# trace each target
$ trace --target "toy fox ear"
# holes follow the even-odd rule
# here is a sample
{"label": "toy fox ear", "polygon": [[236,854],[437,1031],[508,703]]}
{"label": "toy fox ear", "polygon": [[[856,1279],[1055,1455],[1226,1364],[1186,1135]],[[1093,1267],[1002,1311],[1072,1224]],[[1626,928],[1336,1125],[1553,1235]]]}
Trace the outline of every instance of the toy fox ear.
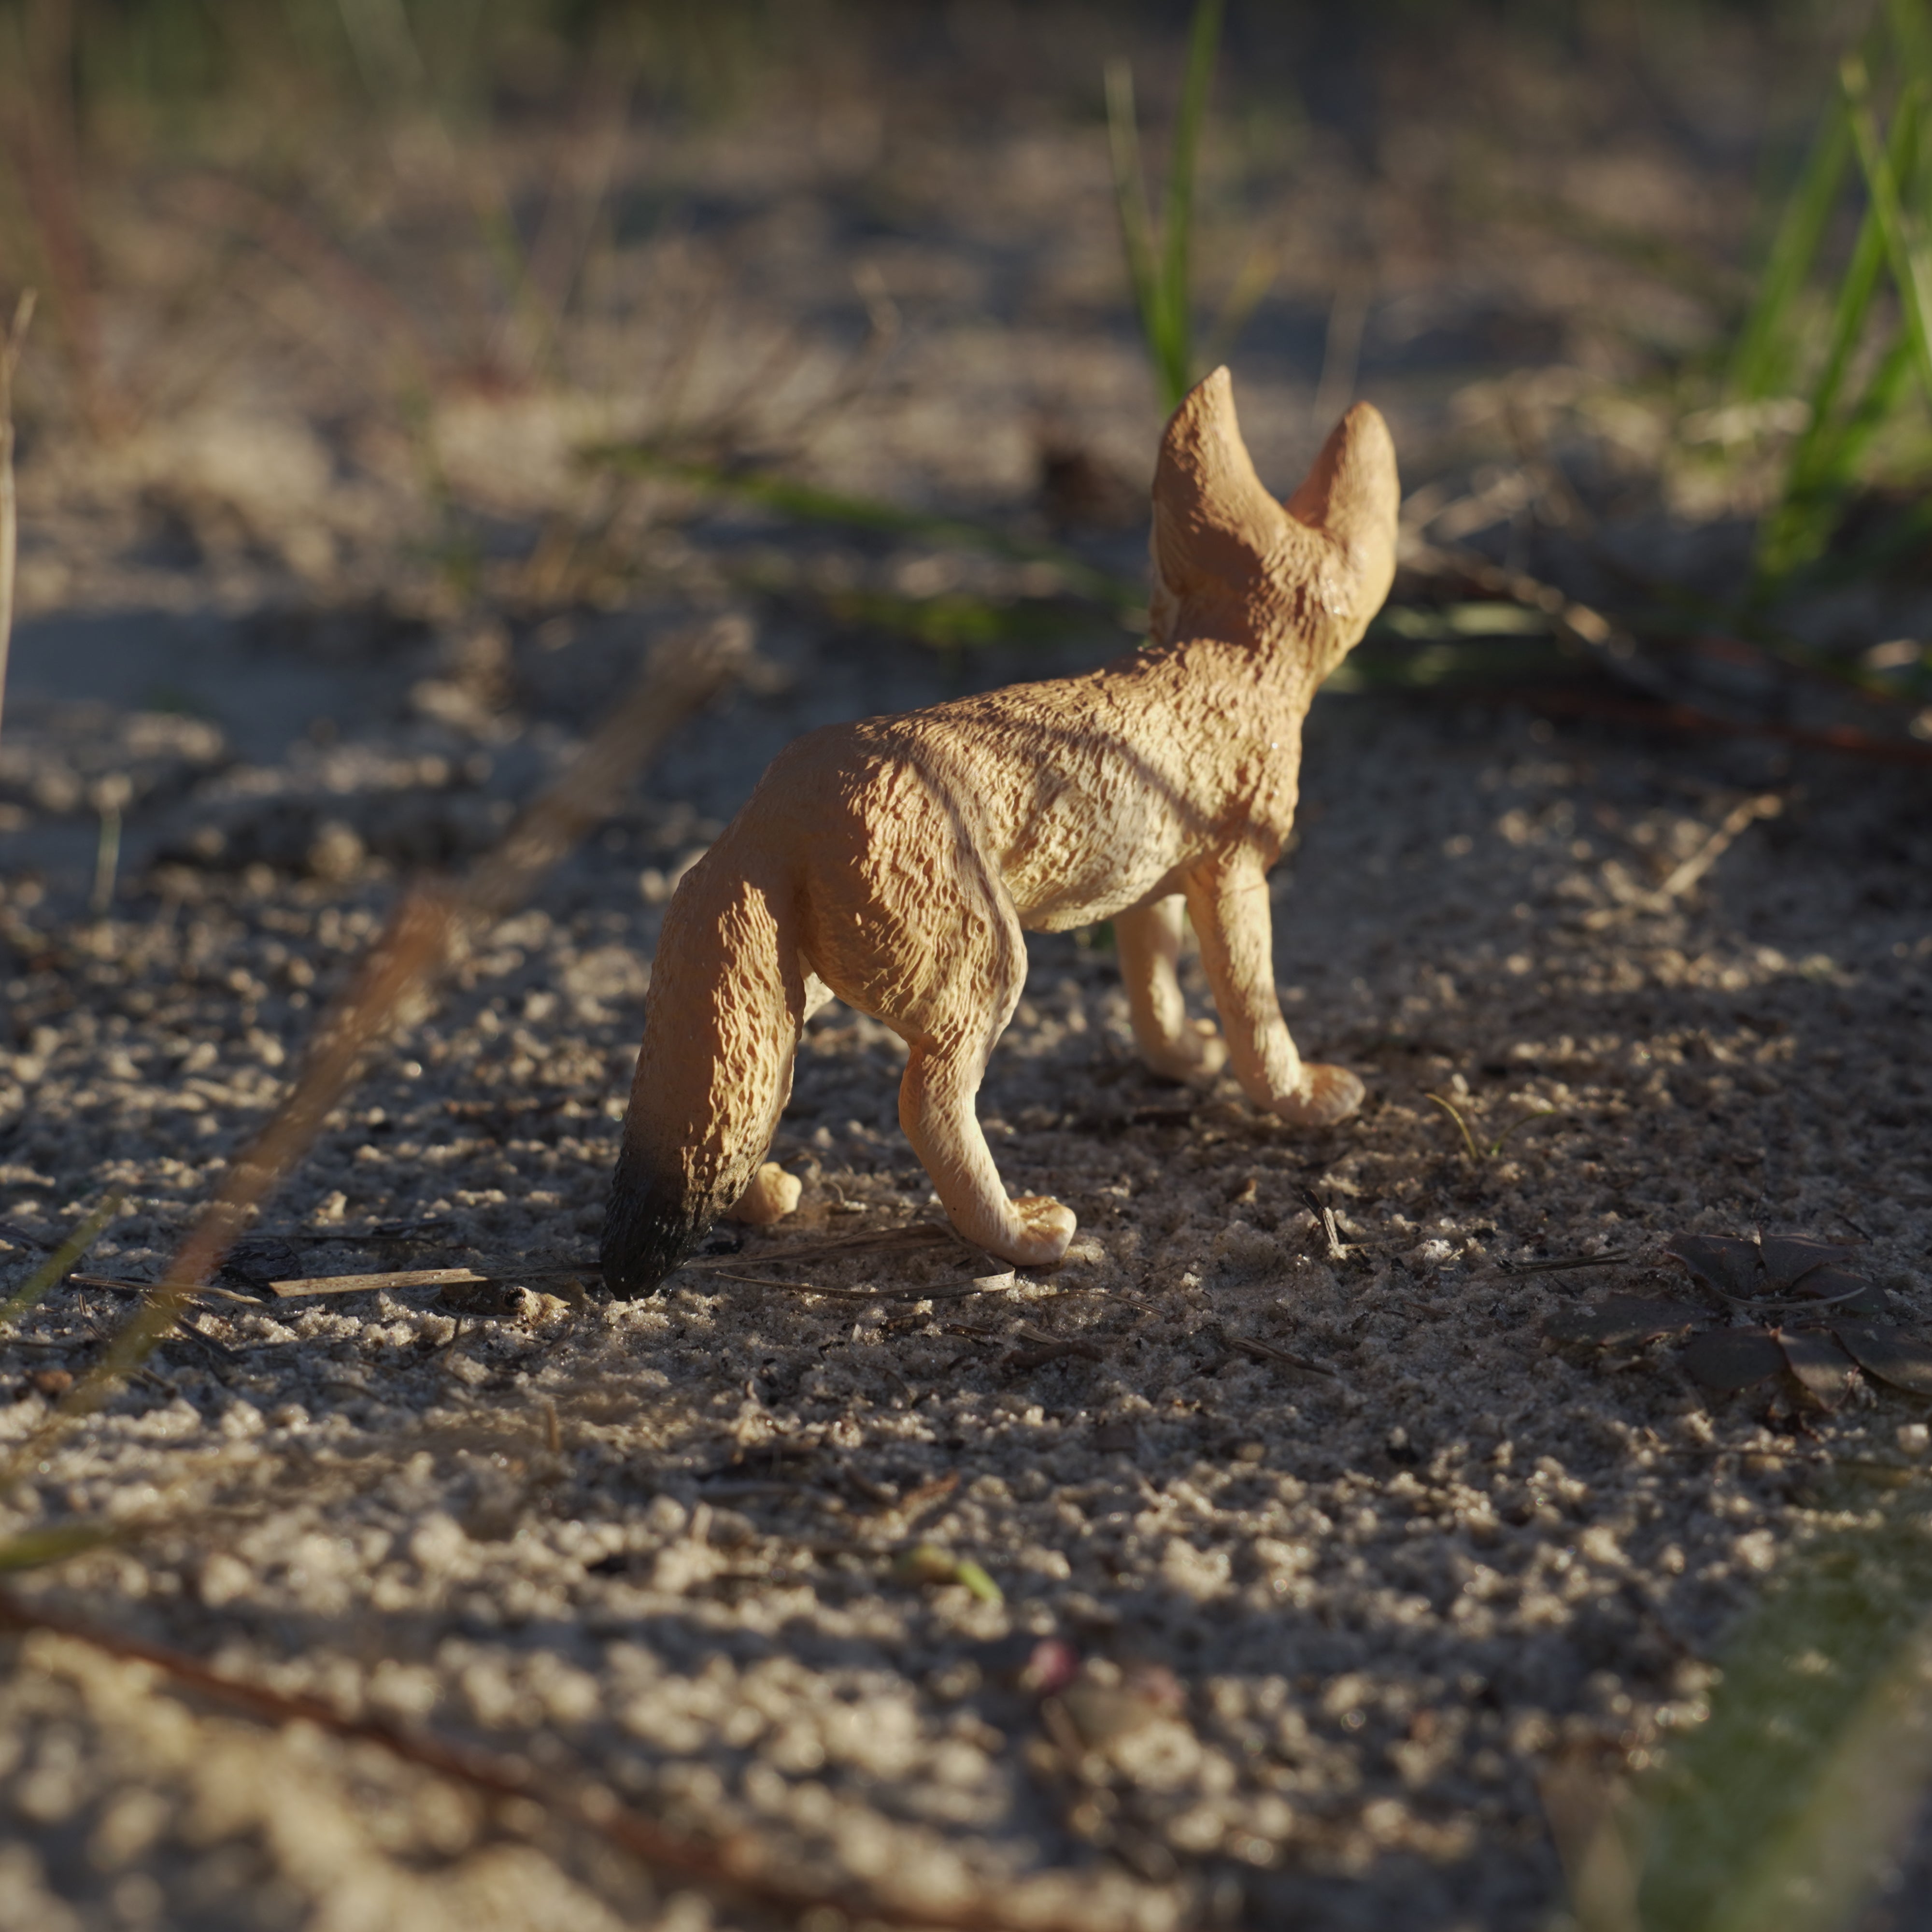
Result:
{"label": "toy fox ear", "polygon": [[1356,403],[1333,430],[1303,482],[1286,504],[1286,512],[1299,523],[1328,535],[1353,553],[1388,548],[1391,566],[1401,500],[1394,442],[1382,416],[1371,404]]}
{"label": "toy fox ear", "polygon": [[1224,365],[1203,380],[1181,400],[1164,434],[1154,483],[1152,548],[1156,591],[1175,602],[1206,589],[1234,592],[1262,580],[1287,535],[1286,513],[1261,483],[1240,431],[1233,402],[1230,374]]}
{"label": "toy fox ear", "polygon": [[1357,611],[1365,619],[1386,594],[1393,574],[1400,496],[1393,444],[1381,415],[1369,404],[1356,404],[1333,431],[1301,485],[1284,508],[1262,484],[1239,431],[1228,370],[1219,368],[1184,398],[1165,434],[1154,487],[1154,626],[1157,636],[1171,638],[1184,602],[1282,596],[1312,604],[1346,627]]}

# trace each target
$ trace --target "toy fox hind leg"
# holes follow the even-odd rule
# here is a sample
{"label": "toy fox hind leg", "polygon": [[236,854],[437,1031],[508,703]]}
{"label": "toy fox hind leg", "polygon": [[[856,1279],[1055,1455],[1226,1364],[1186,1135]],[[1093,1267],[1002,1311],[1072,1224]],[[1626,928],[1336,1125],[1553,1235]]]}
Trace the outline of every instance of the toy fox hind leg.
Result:
{"label": "toy fox hind leg", "polygon": [[1018,1003],[1024,986],[1028,957],[1018,919],[1000,886],[986,880],[971,895],[952,969],[910,1000],[882,1006],[878,1015],[906,1039],[910,1051],[898,1097],[900,1122],[955,1227],[968,1240],[1019,1265],[1048,1266],[1064,1256],[1076,1224],[1072,1212],[1047,1196],[1008,1197],[977,1118],[976,1097],[988,1058]]}
{"label": "toy fox hind leg", "polygon": [[1121,973],[1136,1039],[1143,1060],[1157,1074],[1184,1084],[1205,1084],[1219,1072],[1226,1059],[1226,1051],[1212,1023],[1188,1018],[1174,968],[1180,952],[1183,897],[1178,895],[1119,914],[1113,921]]}

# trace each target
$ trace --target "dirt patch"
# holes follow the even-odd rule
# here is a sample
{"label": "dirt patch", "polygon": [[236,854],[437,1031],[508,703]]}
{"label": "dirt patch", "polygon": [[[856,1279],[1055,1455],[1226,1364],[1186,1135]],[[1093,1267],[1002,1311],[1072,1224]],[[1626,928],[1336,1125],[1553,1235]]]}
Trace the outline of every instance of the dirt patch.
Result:
{"label": "dirt patch", "polygon": [[[680,736],[644,794],[478,948],[434,1012],[332,1120],[260,1232],[255,1262],[5,1503],[0,1530],[109,1513],[130,1525],[116,1546],[18,1586],[194,1653],[223,1670],[587,1777],[680,1829],[748,1834],[788,1870],[844,1874],[910,1900],[986,1892],[1086,1922],[1528,1928],[1561,1896],[1536,1781],[1556,1757],[1640,1766],[1696,1724],[1726,1631],[1788,1552],[1857,1498],[1828,1466],[1922,1460],[1922,1402],[1856,1378],[1826,1411],[1792,1380],[1712,1396],[1664,1339],[1606,1349],[1547,1338],[1544,1326],[1606,1292],[1696,1298],[1671,1236],[1804,1233],[1850,1246],[1889,1318],[1922,1328],[1932,1190],[1925,1175],[1927,960],[1932,954],[1924,774],[1793,750],[1539,718],[1527,701],[1332,694],[1311,718],[1298,845],[1274,882],[1278,971],[1303,1048],[1356,1069],[1371,1098],[1357,1119],[1313,1136],[1140,1069],[1103,934],[1034,939],[1026,999],[994,1057],[980,1109],[1009,1185],[1053,1193],[1080,1217],[1073,1254],[1050,1276],[1001,1272],[944,1237],[833,1245],[937,1222],[926,1178],[898,1134],[901,1048],[884,1028],[835,1007],[812,1024],[776,1150],[806,1184],[792,1222],[722,1237],[660,1296],[630,1306],[538,1270],[593,1252],[662,904],[766,760],[799,730],[1090,662],[1124,640],[1036,561],[802,523],[742,502],[585,504],[580,398],[440,397],[446,476],[476,535],[477,598],[422,559],[436,517],[380,411],[314,373],[279,416],[266,395],[281,345],[237,370],[242,448],[280,454],[273,489],[204,424],[192,492],[176,454],[85,464],[43,440],[25,472],[31,614],[0,746],[6,1053],[0,1058],[0,1289],[104,1191],[128,1206],[88,1258],[92,1271],[152,1277],[412,868],[460,863],[569,754],[622,685],[639,645],[696,609],[752,611],[767,670]],[[830,386],[862,343],[868,263],[901,308],[902,358],[800,459],[820,482],[1045,535],[1034,440],[1043,397],[1130,480],[1154,446],[1092,126],[1054,118],[1029,97],[989,133],[922,69],[928,122],[888,103],[898,172],[882,194],[822,101],[677,150],[730,248],[685,233],[610,257],[656,291],[578,344],[676,360],[676,302],[734,262],[692,393],[728,400],[724,372],[788,331]],[[304,1726],[266,1731],[184,1698],[139,1667],[43,1634],[14,1644],[0,1685],[0,1915],[10,1926],[737,1924],[590,1835]],[[1396,292],[1378,298],[1363,377],[1444,502],[1494,487],[1473,478],[1490,379],[1528,352],[1494,314],[1521,315],[1575,400],[1608,381],[1599,254],[1561,234],[1513,250],[1505,224],[1425,249],[1408,227],[1382,246]],[[1334,249],[1257,324],[1241,383],[1264,473],[1286,479],[1312,446]],[[130,1304],[69,1288],[0,1346],[0,1442],[18,1443]],[[1036,640],[936,652],[882,632],[878,598],[1037,597],[1067,622]],[[1708,197],[1643,202],[1691,227],[1738,189],[1719,158],[1688,157],[1654,126],[1622,136],[1624,172]],[[468,1266],[508,1286],[276,1298],[269,1275]],[[1345,128],[1318,129],[1298,219],[1353,232],[1364,173]],[[1816,616],[1850,639],[1915,634],[1923,586],[1896,581]],[[548,602],[531,591],[547,530],[614,530],[628,580],[586,538]],[[1727,556],[1651,467],[1640,509],[1690,555]],[[1417,121],[1410,182],[1372,203],[1412,224],[1442,179]],[[1570,540],[1502,522],[1463,531],[1552,569]],[[105,778],[120,790],[122,846],[96,914]],[[1136,530],[1079,537],[1094,568],[1131,572]],[[1652,322],[1690,313],[1627,269],[1616,286]]]}

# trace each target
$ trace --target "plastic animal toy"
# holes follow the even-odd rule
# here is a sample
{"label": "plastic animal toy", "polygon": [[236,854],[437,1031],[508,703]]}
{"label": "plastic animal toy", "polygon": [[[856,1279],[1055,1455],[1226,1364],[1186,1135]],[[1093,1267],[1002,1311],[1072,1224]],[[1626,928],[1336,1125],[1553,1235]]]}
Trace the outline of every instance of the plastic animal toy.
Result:
{"label": "plastic animal toy", "polygon": [[[1395,564],[1399,492],[1394,448],[1381,415],[1360,404],[1341,422],[1285,508],[1261,484],[1238,430],[1227,370],[1218,369],[1188,394],[1166,429],[1153,488],[1153,635],[1148,646],[1088,675],[1044,681],[809,733],[775,758],[746,806],[680,884],[665,916],[602,1240],[604,1280],[622,1298],[652,1291],[723,1211],[770,1222],[796,1205],[800,1183],[764,1159],[790,1092],[795,1051],[805,1020],[834,994],[892,1028],[908,1044],[898,1118],[956,1228],[966,1239],[1018,1265],[1050,1266],[1066,1253],[1076,1216],[1050,1197],[1008,1198],[975,1114],[975,1099],[990,1054],[1020,998],[1028,964],[1023,930],[1060,931],[1112,920],[1138,1050],[1158,1073],[1202,1084],[1227,1064],[1250,1101],[1292,1122],[1327,1125],[1354,1112],[1364,1090],[1350,1071],[1302,1061],[1279,1010],[1266,874],[1285,844],[1296,806],[1302,723],[1316,688],[1358,641],[1389,591]],[[1226,1038],[1186,1015],[1175,973],[1185,902]]]}

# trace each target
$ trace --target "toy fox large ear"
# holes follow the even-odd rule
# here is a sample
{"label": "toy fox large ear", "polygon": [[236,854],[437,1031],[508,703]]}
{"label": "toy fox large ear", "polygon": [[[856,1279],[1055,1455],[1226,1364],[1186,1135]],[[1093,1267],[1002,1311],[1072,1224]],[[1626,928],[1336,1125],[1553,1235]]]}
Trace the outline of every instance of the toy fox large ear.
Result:
{"label": "toy fox large ear", "polygon": [[1353,567],[1372,576],[1387,562],[1376,601],[1385,595],[1394,567],[1401,493],[1393,441],[1383,418],[1373,406],[1364,401],[1354,405],[1333,430],[1304,481],[1286,505],[1287,514],[1300,524],[1326,535],[1349,553]]}
{"label": "toy fox large ear", "polygon": [[1226,367],[1207,376],[1182,400],[1164,436],[1154,487],[1154,634],[1170,640],[1190,604],[1199,616],[1230,599],[1252,608],[1257,599],[1318,611],[1345,631],[1377,608],[1392,581],[1400,498],[1393,445],[1381,416],[1368,404],[1357,404],[1335,428],[1297,493],[1284,508],[1262,484],[1240,434]]}

